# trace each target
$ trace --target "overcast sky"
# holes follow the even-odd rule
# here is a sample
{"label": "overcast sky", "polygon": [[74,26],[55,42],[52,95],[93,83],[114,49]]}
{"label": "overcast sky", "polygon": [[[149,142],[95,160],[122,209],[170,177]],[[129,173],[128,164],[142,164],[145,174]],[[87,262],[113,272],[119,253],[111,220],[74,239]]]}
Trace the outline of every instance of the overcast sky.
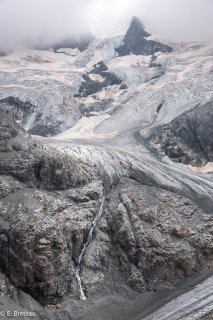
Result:
{"label": "overcast sky", "polygon": [[121,34],[125,32],[133,15],[142,19],[148,31],[162,37],[174,40],[191,41],[201,40],[202,41],[208,40],[213,41],[213,0],[0,0],[0,48],[17,46],[22,43],[27,41],[35,44],[44,43],[49,43],[88,32],[95,34]]}

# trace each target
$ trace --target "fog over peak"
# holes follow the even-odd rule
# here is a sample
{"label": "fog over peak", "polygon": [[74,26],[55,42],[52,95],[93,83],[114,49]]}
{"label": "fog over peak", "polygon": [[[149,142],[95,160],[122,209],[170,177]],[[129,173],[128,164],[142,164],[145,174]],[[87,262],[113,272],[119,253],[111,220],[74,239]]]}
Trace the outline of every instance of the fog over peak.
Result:
{"label": "fog over peak", "polygon": [[101,34],[124,34],[130,23],[132,16],[136,16],[142,20],[149,32],[167,38],[174,40],[191,41],[200,41],[213,40],[213,22],[212,18],[213,6],[213,0],[104,0],[78,0],[78,2],[73,0],[0,0],[0,48],[12,48],[27,44],[38,46],[43,45],[48,45],[65,39],[76,38],[86,33]]}

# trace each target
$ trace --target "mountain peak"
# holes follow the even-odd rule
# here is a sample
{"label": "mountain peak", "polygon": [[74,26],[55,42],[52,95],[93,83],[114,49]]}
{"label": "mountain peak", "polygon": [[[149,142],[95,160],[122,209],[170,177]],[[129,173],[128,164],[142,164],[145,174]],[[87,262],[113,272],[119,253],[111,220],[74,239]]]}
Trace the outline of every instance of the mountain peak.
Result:
{"label": "mountain peak", "polygon": [[144,26],[141,20],[136,17],[133,17],[129,28],[127,31],[123,41],[123,44],[118,48],[115,50],[118,52],[119,56],[123,56],[131,54],[140,55],[152,55],[158,51],[163,52],[171,52],[172,50],[173,49],[168,46],[152,40],[147,40],[146,38],[152,35],[145,31]]}
{"label": "mountain peak", "polygon": [[142,37],[147,37],[151,35],[149,33],[145,31],[145,27],[143,23],[140,19],[135,16],[133,16],[131,20],[131,23],[129,28],[127,32],[127,33],[131,33],[131,35],[136,35]]}

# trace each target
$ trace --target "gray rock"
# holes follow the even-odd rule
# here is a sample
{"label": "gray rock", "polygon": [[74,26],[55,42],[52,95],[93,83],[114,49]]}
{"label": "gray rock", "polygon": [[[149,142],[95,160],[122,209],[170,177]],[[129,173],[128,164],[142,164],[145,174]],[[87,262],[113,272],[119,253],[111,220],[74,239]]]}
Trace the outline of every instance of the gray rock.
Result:
{"label": "gray rock", "polygon": [[[0,201],[0,261],[1,269],[15,286],[27,292],[44,304],[57,302],[67,293],[78,299],[78,288],[75,275],[75,266],[83,243],[96,213],[99,208],[99,202],[103,192],[102,185],[94,169],[84,164],[72,157],[64,156],[53,150],[48,150],[36,143],[15,123],[6,115],[1,113],[0,136],[5,138],[5,127],[7,131],[6,139],[1,140],[0,165],[0,172],[1,176],[0,183],[1,196]],[[17,144],[24,147],[17,148]]]}
{"label": "gray rock", "polygon": [[191,201],[174,193],[169,192],[159,188],[142,185],[130,179],[123,179],[111,197],[109,204],[107,217],[119,258],[122,270],[125,273],[127,284],[132,288],[138,292],[144,292],[145,289],[154,289],[161,283],[174,284],[175,279],[187,277],[200,268],[211,259],[212,245],[213,241],[212,236],[211,216],[206,214]]}
{"label": "gray rock", "polygon": [[[166,158],[167,163],[161,161],[166,152],[174,161],[176,153],[175,142],[179,147],[177,161],[204,164],[212,159],[212,126],[211,105],[202,103],[212,99],[211,71],[212,48],[208,46],[186,44],[169,46],[150,40],[140,21],[135,18],[121,46],[122,37],[93,40],[88,48],[74,57],[48,52],[23,51],[14,64],[14,54],[1,59],[0,86],[2,98],[11,97],[2,102],[2,109],[9,114],[0,113],[0,266],[5,276],[0,277],[1,308],[36,310],[38,319],[64,320],[71,319],[130,319],[142,309],[147,297],[157,291],[158,297],[165,288],[177,288],[180,280],[189,280],[206,267],[212,267],[212,182],[207,174],[199,176]],[[9,116],[19,122],[29,133],[48,136],[61,132],[75,125],[82,116],[95,118],[80,122],[67,140],[42,139],[46,145],[34,140],[16,123]],[[76,274],[80,254],[88,238],[91,239],[81,260],[79,272],[82,288],[88,300],[79,302],[80,292]],[[88,96],[118,82],[123,84],[107,89],[112,94]],[[91,236],[90,230],[105,198],[102,214]],[[147,57],[128,56],[123,58],[118,57],[115,48],[121,49],[120,55],[130,54],[151,55]],[[159,51],[171,52],[170,46],[176,50],[170,54],[154,53]],[[11,72],[3,71],[6,65]],[[194,107],[201,102],[203,107]],[[84,135],[89,129],[89,137]],[[106,120],[101,122],[102,114]]]}
{"label": "gray rock", "polygon": [[208,103],[196,106],[195,108],[182,114],[169,123],[164,125],[158,129],[154,139],[158,143],[160,143],[162,149],[169,158],[176,162],[180,162],[186,164],[191,164],[196,166],[200,166],[204,165],[208,162],[213,162],[213,125],[212,127],[213,119],[213,101],[209,101]]}
{"label": "gray rock", "polygon": [[[83,75],[83,81],[79,89],[79,94],[75,95],[75,97],[86,97],[101,91],[104,88],[114,85],[118,85],[122,83],[122,80],[119,78],[114,74],[108,71],[108,69],[105,64],[102,61],[97,64],[93,66],[92,70],[86,74]],[[90,73],[99,74],[103,79],[103,81],[95,81],[93,80],[89,77]]]}
{"label": "gray rock", "polygon": [[123,41],[123,45],[116,49],[117,53],[118,51],[119,56],[125,56],[130,54],[141,55],[152,55],[157,52],[171,52],[172,48],[168,46],[158,42],[151,40],[149,40],[145,39],[151,35],[145,31],[142,23],[138,18],[134,17],[131,22],[131,24],[127,32]]}
{"label": "gray rock", "polygon": [[28,122],[27,121],[32,113],[35,111],[36,107],[30,103],[28,102],[23,102],[18,98],[12,97],[8,97],[8,98],[0,100],[0,110],[5,112],[13,117],[15,121],[18,121],[22,123],[22,126],[24,126],[24,122]]}

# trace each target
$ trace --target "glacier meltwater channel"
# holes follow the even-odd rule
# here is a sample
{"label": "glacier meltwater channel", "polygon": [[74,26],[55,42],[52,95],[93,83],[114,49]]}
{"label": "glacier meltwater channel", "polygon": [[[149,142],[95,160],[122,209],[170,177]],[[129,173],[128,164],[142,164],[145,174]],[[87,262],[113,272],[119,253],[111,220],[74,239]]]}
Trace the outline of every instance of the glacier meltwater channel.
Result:
{"label": "glacier meltwater channel", "polygon": [[87,240],[83,246],[83,248],[79,256],[78,262],[75,273],[76,273],[76,276],[78,283],[80,291],[80,299],[82,300],[86,300],[86,296],[85,295],[82,287],[82,283],[80,275],[80,272],[82,259],[85,253],[86,249],[90,243],[93,237],[93,233],[96,226],[103,213],[103,212],[105,197],[103,197],[101,203],[100,207],[96,216],[92,223],[92,226],[90,230],[88,235]]}

